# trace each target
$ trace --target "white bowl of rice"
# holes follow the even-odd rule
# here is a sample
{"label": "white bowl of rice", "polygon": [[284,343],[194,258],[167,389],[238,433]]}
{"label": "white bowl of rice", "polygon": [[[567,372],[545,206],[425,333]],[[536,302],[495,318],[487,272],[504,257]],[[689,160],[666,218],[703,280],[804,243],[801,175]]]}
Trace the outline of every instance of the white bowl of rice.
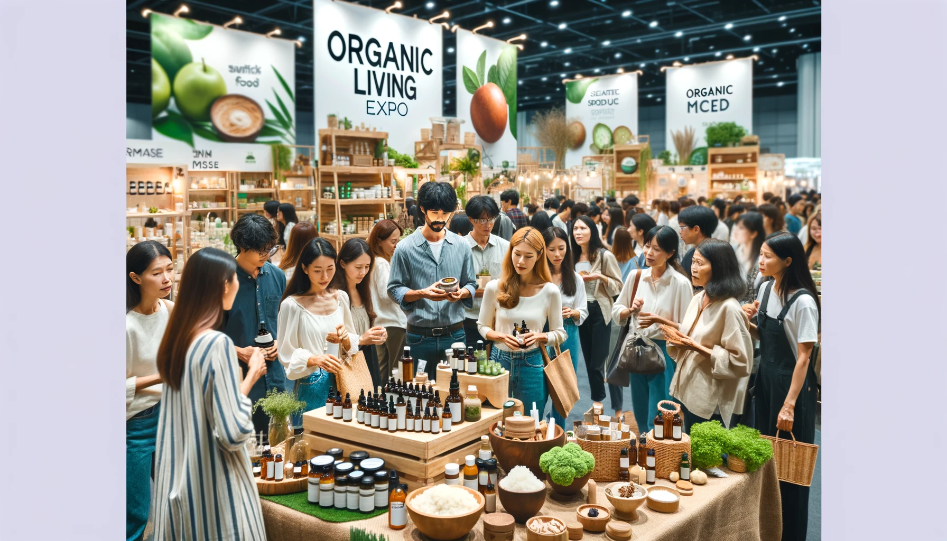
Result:
{"label": "white bowl of rice", "polygon": [[479,492],[461,485],[440,485],[417,488],[406,497],[406,506],[412,521],[417,529],[426,536],[439,541],[446,541],[463,537],[471,531],[479,519],[485,507],[485,498]]}

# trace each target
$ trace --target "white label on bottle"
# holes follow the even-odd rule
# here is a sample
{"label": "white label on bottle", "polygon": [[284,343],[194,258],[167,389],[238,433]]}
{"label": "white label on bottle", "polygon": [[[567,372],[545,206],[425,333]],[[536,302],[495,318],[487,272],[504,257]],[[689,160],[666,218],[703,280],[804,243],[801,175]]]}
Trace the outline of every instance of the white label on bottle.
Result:
{"label": "white label on bottle", "polygon": [[266,479],[273,479],[274,477],[274,461],[269,461],[267,464],[267,468]]}
{"label": "white label on bottle", "polygon": [[379,414],[372,414],[371,419],[371,426],[374,428],[379,428],[380,424]]}
{"label": "white label on bottle", "polygon": [[407,517],[405,502],[392,502],[390,505],[390,520],[391,526],[405,526]]}
{"label": "white label on bottle", "polygon": [[496,510],[496,494],[487,494],[485,499],[487,500],[485,505],[487,513],[494,513]]}
{"label": "white label on bottle", "polygon": [[440,424],[439,419],[435,418],[431,420],[431,433],[435,434],[440,433]]}
{"label": "white label on bottle", "polygon": [[655,481],[655,470],[653,469],[648,469],[646,473],[646,482],[649,483],[654,483]]}
{"label": "white label on bottle", "polygon": [[443,416],[444,409],[442,406],[438,406],[436,409],[438,418],[442,418]]}
{"label": "white label on bottle", "polygon": [[452,416],[450,417],[443,418],[443,425],[442,429],[445,433],[451,431],[452,421]]}
{"label": "white label on bottle", "polygon": [[352,419],[352,412],[351,408],[346,409],[344,407],[342,411],[343,419],[345,421],[351,421]]}
{"label": "white label on bottle", "polygon": [[476,374],[477,372],[477,365],[476,361],[469,361],[468,364],[468,374]]}
{"label": "white label on bottle", "polygon": [[389,432],[396,432],[397,428],[397,420],[395,420],[389,419],[388,423],[388,427],[387,427]]}
{"label": "white label on bottle", "polygon": [[481,470],[478,475],[478,481],[479,485],[485,486],[490,483],[489,482],[489,478],[488,473],[486,470]]}
{"label": "white label on bottle", "polygon": [[295,465],[293,471],[294,471],[294,475],[297,476],[301,474],[301,466],[299,465]]}
{"label": "white label on bottle", "polygon": [[308,502],[313,504],[320,503],[320,487],[317,478],[309,478],[308,483]]}
{"label": "white label on bottle", "polygon": [[657,439],[663,439],[664,437],[663,429],[663,425],[659,424],[654,426],[654,438]]}
{"label": "white label on bottle", "polygon": [[477,478],[471,479],[466,479],[466,477],[465,476],[464,485],[466,487],[476,491],[479,489],[478,481]]}
{"label": "white label on bottle", "polygon": [[387,430],[388,420],[387,415],[384,415],[379,417],[379,427],[383,430]]}
{"label": "white label on bottle", "polygon": [[335,497],[334,490],[334,483],[330,484],[320,484],[319,503],[320,507],[324,507],[328,508],[333,506]]}
{"label": "white label on bottle", "polygon": [[396,406],[397,418],[397,430],[406,430],[406,406]]}
{"label": "white label on bottle", "polygon": [[366,489],[366,493],[360,493],[359,502],[359,510],[364,513],[370,512],[374,510],[374,490],[369,494]]}
{"label": "white label on bottle", "polygon": [[462,418],[461,413],[462,408],[460,403],[455,403],[455,407],[453,407],[451,412],[452,416],[452,421],[455,423],[461,422]]}
{"label": "white label on bottle", "polygon": [[647,461],[646,463],[648,467],[653,468],[655,467],[655,458],[653,455],[649,455],[648,457],[647,455]]}
{"label": "white label on bottle", "polygon": [[422,431],[425,432],[430,432],[431,430],[431,423],[430,419],[423,419],[422,422]]}
{"label": "white label on bottle", "polygon": [[356,419],[358,423],[364,423],[364,410],[357,410]]}
{"label": "white label on bottle", "polygon": [[407,419],[406,420],[406,430],[410,432],[414,430],[414,420],[413,418],[409,418]]}
{"label": "white label on bottle", "polygon": [[498,472],[494,471],[489,474],[489,483],[495,485],[493,486],[497,486],[498,476]]}
{"label": "white label on bottle", "polygon": [[447,478],[445,480],[445,484],[448,485],[460,485],[461,481],[460,477],[458,476],[458,477],[453,479]]}
{"label": "white label on bottle", "polygon": [[348,510],[355,511],[359,510],[359,493],[357,487],[349,487],[356,490],[347,492],[346,507]]}
{"label": "white label on bottle", "polygon": [[258,476],[259,475],[261,470],[261,466],[257,465],[255,466],[253,466],[253,472],[255,476]]}
{"label": "white label on bottle", "polygon": [[340,405],[335,405],[333,408],[333,414],[334,418],[342,418],[342,406]]}
{"label": "white label on bottle", "polygon": [[284,467],[282,462],[279,462],[274,465],[275,480],[279,481],[283,479],[284,471]]}
{"label": "white label on bottle", "polygon": [[673,426],[672,431],[673,436],[672,436],[674,440],[679,440],[682,438],[681,431],[681,426]]}
{"label": "white label on bottle", "polygon": [[337,487],[334,493],[333,504],[336,509],[347,509],[347,498],[346,487]]}
{"label": "white label on bottle", "polygon": [[621,457],[620,460],[620,468],[625,469],[629,468],[629,459],[626,457]]}
{"label": "white label on bottle", "polygon": [[690,468],[688,467],[683,467],[683,465],[680,469],[680,479],[685,480],[689,480],[689,474]]}
{"label": "white label on bottle", "polygon": [[490,459],[492,454],[490,450],[485,450],[481,449],[479,450],[478,451],[478,457],[482,460],[488,460]]}

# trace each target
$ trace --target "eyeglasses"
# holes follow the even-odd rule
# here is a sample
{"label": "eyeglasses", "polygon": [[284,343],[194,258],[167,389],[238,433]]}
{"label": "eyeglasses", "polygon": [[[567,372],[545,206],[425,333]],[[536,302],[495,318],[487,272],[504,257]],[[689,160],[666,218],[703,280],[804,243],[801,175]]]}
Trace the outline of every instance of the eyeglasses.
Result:
{"label": "eyeglasses", "polygon": [[277,244],[268,251],[269,252],[263,251],[255,251],[262,257],[264,257],[268,259],[275,255],[279,249],[280,246]]}
{"label": "eyeglasses", "polygon": [[686,229],[690,228],[690,226],[683,224],[679,224],[679,230],[682,231]]}
{"label": "eyeglasses", "polygon": [[471,219],[470,221],[475,224],[484,226],[486,225],[490,225],[494,224],[497,218],[489,218],[487,219]]}

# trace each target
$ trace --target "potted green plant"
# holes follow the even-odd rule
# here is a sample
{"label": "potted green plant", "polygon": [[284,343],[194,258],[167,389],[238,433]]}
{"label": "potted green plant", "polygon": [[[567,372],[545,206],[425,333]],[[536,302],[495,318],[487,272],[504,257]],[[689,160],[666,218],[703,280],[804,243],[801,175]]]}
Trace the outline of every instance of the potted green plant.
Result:
{"label": "potted green plant", "polygon": [[304,411],[306,403],[297,399],[295,393],[285,392],[278,392],[274,389],[270,389],[264,398],[259,399],[254,405],[253,412],[260,408],[270,417],[268,432],[268,440],[271,446],[275,446],[283,442],[293,435],[293,425],[290,416],[295,413]]}
{"label": "potted green plant", "polygon": [[733,122],[722,122],[718,123],[713,123],[707,126],[705,134],[705,139],[708,147],[737,146],[746,134],[746,129]]}
{"label": "potted green plant", "polygon": [[728,432],[723,451],[727,454],[727,467],[736,472],[748,471],[753,473],[773,457],[773,448],[771,442],[761,437],[759,431],[742,425],[737,425]]}
{"label": "potted green plant", "polygon": [[662,160],[662,165],[667,166],[675,165],[672,161],[672,153],[668,150],[664,150],[658,154],[657,158]]}
{"label": "potted green plant", "polygon": [[491,280],[491,273],[485,266],[477,273],[478,289],[484,289],[489,281]]}
{"label": "potted green plant", "polygon": [[728,443],[728,432],[718,420],[694,424],[690,429],[689,435],[691,442],[691,460],[693,467],[702,469],[719,466],[724,462],[722,456]]}
{"label": "potted green plant", "polygon": [[584,450],[577,443],[571,442],[562,447],[555,447],[541,455],[539,463],[541,471],[547,474],[552,489],[559,494],[567,496],[576,494],[586,485],[595,467],[595,459],[592,454]]}

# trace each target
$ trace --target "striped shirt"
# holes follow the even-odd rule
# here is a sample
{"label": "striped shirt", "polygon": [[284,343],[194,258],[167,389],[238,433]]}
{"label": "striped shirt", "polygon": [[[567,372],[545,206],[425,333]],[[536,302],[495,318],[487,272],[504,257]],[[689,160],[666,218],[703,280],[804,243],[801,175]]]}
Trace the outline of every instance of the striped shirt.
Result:
{"label": "striped shirt", "polygon": [[179,390],[175,391],[168,384],[163,387],[161,412],[157,432],[155,488],[151,514],[154,520],[154,540],[262,540],[266,538],[259,499],[245,442],[253,436],[250,400],[240,392],[241,375],[233,342],[221,332],[208,331],[196,338],[189,348]]}
{"label": "striped shirt", "polygon": [[[471,250],[463,238],[450,231],[446,232],[439,258],[435,259],[428,242],[420,228],[397,244],[391,260],[391,270],[387,289],[389,295],[406,312],[408,325],[423,327],[443,327],[462,322],[465,318],[464,308],[472,308],[477,285]],[[460,287],[466,287],[470,292],[470,297],[457,302],[428,300],[423,298],[412,302],[404,301],[408,291],[426,289],[447,276],[457,278]]]}

